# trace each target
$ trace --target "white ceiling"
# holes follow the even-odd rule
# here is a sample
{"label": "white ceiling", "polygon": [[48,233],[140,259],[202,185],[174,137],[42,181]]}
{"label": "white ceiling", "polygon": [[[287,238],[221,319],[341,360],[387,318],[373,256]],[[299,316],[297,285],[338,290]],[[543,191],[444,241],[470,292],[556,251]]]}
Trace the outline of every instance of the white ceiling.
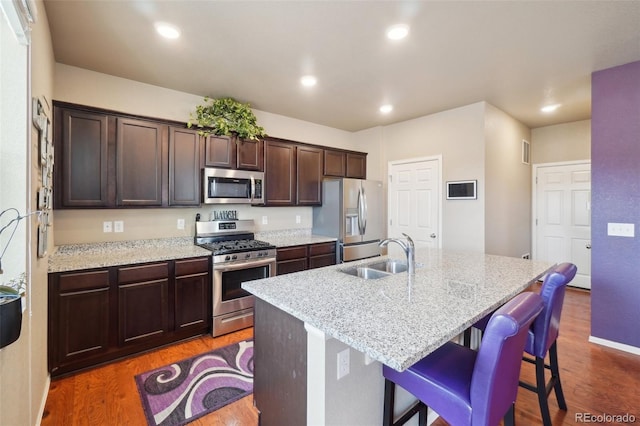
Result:
{"label": "white ceiling", "polygon": [[[351,131],[389,124],[485,100],[532,128],[590,118],[591,72],[640,60],[640,1],[327,1],[240,1],[44,0],[57,62],[189,93],[214,97],[231,96],[257,109]],[[158,38],[152,23],[163,20],[181,27],[182,37],[174,41]],[[385,28],[400,21],[411,25],[409,37],[397,43],[385,39]],[[318,85],[311,89],[300,87],[299,78],[308,73],[317,75]],[[545,115],[538,110],[545,103],[562,103],[554,115]],[[394,104],[394,110],[385,117],[377,109],[384,103]]]}

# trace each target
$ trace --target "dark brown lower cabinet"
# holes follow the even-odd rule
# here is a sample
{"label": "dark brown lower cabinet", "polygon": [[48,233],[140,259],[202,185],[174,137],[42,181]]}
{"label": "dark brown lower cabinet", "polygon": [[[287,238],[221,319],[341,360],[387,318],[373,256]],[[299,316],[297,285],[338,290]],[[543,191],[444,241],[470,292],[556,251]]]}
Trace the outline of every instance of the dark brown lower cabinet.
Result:
{"label": "dark brown lower cabinet", "polygon": [[52,377],[58,377],[187,338],[207,333],[211,326],[211,270],[210,257],[190,259],[49,274],[48,362]]}
{"label": "dark brown lower cabinet", "polygon": [[72,273],[61,275],[57,281],[58,295],[53,302],[54,314],[52,318],[57,324],[54,335],[50,335],[50,350],[61,364],[71,363],[76,360],[101,354],[107,351],[109,346],[109,305],[110,298],[109,273],[105,270],[80,273]]}
{"label": "dark brown lower cabinet", "polygon": [[277,249],[277,257],[276,274],[280,275],[337,264],[336,263],[336,242],[328,242],[326,243],[320,243],[287,247]]}
{"label": "dark brown lower cabinet", "polygon": [[206,332],[211,316],[211,305],[212,301],[211,292],[211,282],[209,272],[209,258],[199,258],[197,259],[182,260],[175,262],[175,289],[174,293],[175,301],[174,305],[175,309],[175,330],[183,332],[188,330]]}

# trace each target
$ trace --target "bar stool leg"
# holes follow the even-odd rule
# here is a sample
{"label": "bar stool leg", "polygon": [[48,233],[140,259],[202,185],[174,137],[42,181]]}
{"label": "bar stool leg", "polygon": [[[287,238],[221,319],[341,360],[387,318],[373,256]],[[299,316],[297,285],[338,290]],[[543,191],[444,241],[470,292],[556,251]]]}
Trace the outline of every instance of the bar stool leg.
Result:
{"label": "bar stool leg", "polygon": [[554,381],[554,388],[559,408],[565,411],[567,410],[566,402],[564,397],[560,379],[558,362],[557,355],[557,341],[556,339],[549,349],[550,368],[552,376],[552,380]]}
{"label": "bar stool leg", "polygon": [[545,369],[544,358],[536,357],[535,361],[536,373],[536,392],[538,397],[543,423],[544,426],[552,426],[549,410],[548,403],[548,395],[546,390]]}
{"label": "bar stool leg", "polygon": [[394,412],[395,390],[395,384],[389,380],[385,379],[384,403],[383,420],[383,426],[393,426],[394,422]]}

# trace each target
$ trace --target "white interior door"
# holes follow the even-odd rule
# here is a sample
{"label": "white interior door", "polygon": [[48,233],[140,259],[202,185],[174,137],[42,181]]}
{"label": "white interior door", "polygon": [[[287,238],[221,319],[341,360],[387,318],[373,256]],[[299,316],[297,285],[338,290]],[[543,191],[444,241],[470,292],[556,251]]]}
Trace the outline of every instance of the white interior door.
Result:
{"label": "white interior door", "polygon": [[533,258],[557,263],[570,262],[577,266],[577,274],[570,285],[591,289],[591,245],[591,162],[581,162],[579,163],[564,163],[535,166],[535,195],[533,204],[535,211]]}
{"label": "white interior door", "polygon": [[[403,232],[411,237],[417,247],[441,247],[440,228],[441,190],[441,161],[439,157],[419,159],[389,162],[388,188],[388,237],[401,238]],[[395,246],[389,245],[389,254],[394,255]]]}

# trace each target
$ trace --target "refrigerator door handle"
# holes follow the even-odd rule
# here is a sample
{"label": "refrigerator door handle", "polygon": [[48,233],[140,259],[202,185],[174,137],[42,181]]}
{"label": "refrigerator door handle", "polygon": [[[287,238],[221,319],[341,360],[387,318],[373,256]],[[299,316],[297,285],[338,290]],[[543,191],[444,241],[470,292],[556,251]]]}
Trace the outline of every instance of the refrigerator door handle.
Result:
{"label": "refrigerator door handle", "polygon": [[358,188],[357,204],[358,218],[358,230],[360,235],[363,235],[363,208],[362,189]]}
{"label": "refrigerator door handle", "polygon": [[363,205],[362,220],[363,224],[362,226],[362,230],[361,234],[364,236],[366,234],[367,222],[368,209],[367,202],[367,197],[364,189],[363,187],[361,191],[362,195]]}

